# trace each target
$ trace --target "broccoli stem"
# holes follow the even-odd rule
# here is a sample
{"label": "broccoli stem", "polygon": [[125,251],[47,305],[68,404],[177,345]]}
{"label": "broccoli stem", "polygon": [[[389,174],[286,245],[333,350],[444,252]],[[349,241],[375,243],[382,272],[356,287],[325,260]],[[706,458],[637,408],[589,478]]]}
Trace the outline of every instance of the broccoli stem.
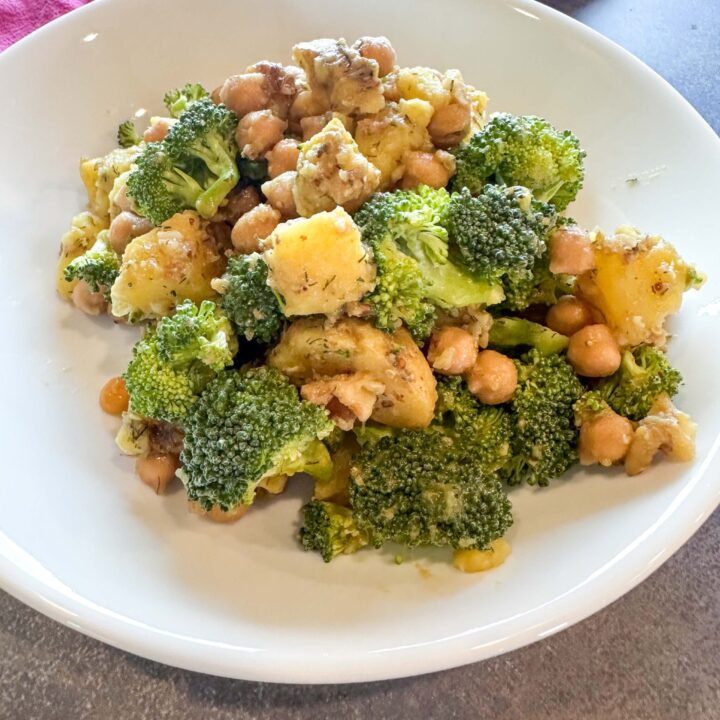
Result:
{"label": "broccoli stem", "polygon": [[490,331],[489,340],[489,345],[501,348],[514,348],[520,346],[529,346],[535,348],[541,355],[546,356],[560,353],[567,348],[569,341],[568,337],[560,334],[547,327],[531,321],[519,318],[499,318],[494,321]]}

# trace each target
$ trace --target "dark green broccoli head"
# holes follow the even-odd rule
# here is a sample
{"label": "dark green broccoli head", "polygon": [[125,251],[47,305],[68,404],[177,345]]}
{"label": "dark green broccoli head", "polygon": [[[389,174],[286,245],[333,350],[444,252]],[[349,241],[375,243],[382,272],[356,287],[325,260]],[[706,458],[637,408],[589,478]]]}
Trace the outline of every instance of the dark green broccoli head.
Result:
{"label": "dark green broccoli head", "polygon": [[295,387],[277,370],[265,367],[238,370],[226,370],[210,382],[190,411],[184,423],[185,439],[181,460],[183,468],[181,474],[189,499],[198,502],[206,509],[218,507],[226,511],[239,505],[252,503],[257,486],[263,479],[283,474],[290,475],[303,472],[328,480],[332,467],[330,456],[321,439],[331,433],[334,426],[324,409],[301,400]]}
{"label": "dark green broccoli head", "polygon": [[576,196],[583,184],[585,152],[581,149],[577,137],[569,131],[557,131],[547,120],[534,116],[519,116],[503,113],[496,115],[462,147],[457,152],[457,172],[452,182],[453,189],[467,188],[474,194],[480,193],[485,183],[490,182],[506,185],[520,185],[529,188],[538,200],[553,203],[558,210],[563,210]]}
{"label": "dark green broccoli head", "polygon": [[163,318],[133,348],[133,356],[124,375],[130,399],[130,410],[138,415],[164,421],[181,424],[206,384],[224,367],[233,363],[233,356],[237,349],[237,340],[229,322],[210,301],[203,302],[199,308],[189,300],[179,306],[173,316]]}
{"label": "dark green broccoli head", "polygon": [[482,466],[485,473],[490,474],[495,473],[508,461],[512,434],[512,422],[508,411],[505,407],[482,405],[469,391],[463,379],[456,376],[446,376],[438,379],[437,389],[438,395],[436,410],[435,424],[440,425],[445,431],[455,433],[457,441],[466,443],[468,451]]}
{"label": "dark green broccoli head", "polygon": [[444,214],[443,221],[448,230],[451,244],[456,247],[463,264],[473,273],[489,282],[501,283],[506,296],[506,306],[515,309],[520,309],[530,304],[534,289],[543,280],[542,269],[547,267],[547,251],[546,236],[556,217],[550,206],[533,201],[529,190],[521,187],[505,188],[486,184],[475,198],[468,189],[453,193]]}
{"label": "dark green broccoli head", "polygon": [[481,462],[465,443],[437,428],[421,431],[402,430],[365,445],[355,457],[351,475],[350,496],[353,515],[359,528],[369,533],[371,543],[377,547],[388,541],[397,542],[410,547],[422,545],[451,546],[455,548],[487,548],[493,540],[503,535],[512,522],[510,503],[504,493],[500,482],[492,475],[487,475]]}
{"label": "dark green broccoli head", "polygon": [[351,554],[369,544],[368,534],[357,527],[350,509],[330,502],[313,500],[303,507],[303,526],[300,531],[300,539],[305,550],[318,552],[325,562],[329,562],[340,554]]}
{"label": "dark green broccoli head", "polygon": [[83,254],[73,260],[65,267],[64,274],[65,281],[82,280],[88,284],[92,292],[103,292],[109,300],[110,289],[119,273],[120,265],[120,259],[116,252],[109,245],[107,231],[100,231],[94,244]]}
{"label": "dark green broccoli head", "polygon": [[176,118],[190,106],[191,104],[209,96],[208,92],[199,83],[188,83],[182,87],[172,90],[165,94],[163,99],[165,105],[172,117]]}
{"label": "dark green broccoli head", "polygon": [[128,148],[139,144],[142,142],[142,138],[137,131],[135,124],[132,120],[127,120],[119,125],[117,133],[117,141],[119,146],[123,148]]}
{"label": "dark green broccoli head", "polygon": [[221,305],[239,334],[250,340],[255,340],[262,343],[270,343],[278,338],[283,328],[284,318],[279,301],[273,290],[267,285],[268,267],[261,255],[257,253],[230,257],[224,276],[214,285],[222,294]]}
{"label": "dark green broccoli head", "polygon": [[185,209],[196,209],[201,216],[209,218],[215,214],[220,204],[240,179],[236,161],[237,148],[234,137],[238,117],[223,105],[215,105],[208,97],[192,103],[171,127],[163,142],[147,144],[136,160],[137,168],[131,172],[127,182],[128,192],[140,214],[159,225],[174,214]]}
{"label": "dark green broccoli head", "polygon": [[440,224],[450,197],[445,190],[421,186],[415,190],[376,194],[357,212],[354,218],[362,233],[363,240],[373,251],[378,272],[377,286],[367,299],[373,308],[377,326],[391,329],[404,321],[416,337],[421,338],[428,333],[435,314],[434,307],[449,308],[493,304],[503,300],[502,290],[498,284],[473,275],[450,256],[447,230]]}
{"label": "dark green broccoli head", "polygon": [[547,486],[551,480],[560,476],[577,460],[577,431],[575,427],[573,407],[585,390],[564,357],[560,355],[543,356],[535,349],[518,361],[518,386],[512,401],[513,439],[511,445],[511,458],[501,471],[509,484],[518,484],[524,481],[531,485]]}
{"label": "dark green broccoli head", "polygon": [[676,394],[682,381],[682,377],[678,370],[672,367],[664,353],[653,346],[647,345],[624,351],[621,365],[616,373],[599,384],[598,390],[616,412],[632,420],[639,421],[647,415],[652,405],[661,394],[665,393],[672,397]]}

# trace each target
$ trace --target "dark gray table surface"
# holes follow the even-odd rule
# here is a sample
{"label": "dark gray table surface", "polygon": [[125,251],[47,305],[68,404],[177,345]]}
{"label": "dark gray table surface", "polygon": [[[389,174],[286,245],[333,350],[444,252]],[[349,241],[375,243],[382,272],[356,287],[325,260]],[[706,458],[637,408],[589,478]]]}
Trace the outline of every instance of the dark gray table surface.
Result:
{"label": "dark gray table surface", "polygon": [[[81,720],[85,718],[264,719],[375,718],[385,720],[410,717],[581,720],[720,719],[720,512],[716,512],[688,544],[646,581],[611,606],[570,629],[534,645],[482,663],[427,676],[370,684],[335,686],[284,686],[226,680],[174,669],[132,656],[87,638],[36,613],[0,592],[0,717],[4,720]],[[720,2],[716,0],[557,0],[547,3],[590,25],[638,55],[682,92],[718,132],[720,125]]]}

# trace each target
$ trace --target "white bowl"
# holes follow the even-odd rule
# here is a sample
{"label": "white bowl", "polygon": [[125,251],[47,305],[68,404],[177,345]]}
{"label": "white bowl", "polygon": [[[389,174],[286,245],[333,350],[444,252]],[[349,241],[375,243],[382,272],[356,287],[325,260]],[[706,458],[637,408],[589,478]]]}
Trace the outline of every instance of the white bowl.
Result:
{"label": "white bowl", "polygon": [[[719,500],[720,375],[717,371],[720,262],[715,230],[720,179],[720,144],[708,126],[674,90],[628,53],[574,21],[527,0],[496,2],[419,0],[344,2],[321,0],[263,2],[100,0],[39,31],[0,57],[0,94],[4,98],[0,139],[0,303],[4,331],[0,352],[2,432],[0,436],[0,582],[14,596],[69,626],[142,656],[203,672],[265,681],[344,682],[410,675],[473,662],[526,644],[569,626],[617,598],[659,566],[700,526]],[[182,491],[160,499],[134,477],[131,461],[118,455],[112,440],[116,421],[100,413],[96,398],[103,381],[123,371],[136,330],[83,316],[56,298],[52,281],[59,238],[83,203],[77,158],[110,150],[118,123],[130,116],[160,111],[163,92],[189,80],[212,86],[259,58],[287,61],[293,42],[323,36],[355,36],[384,33],[393,40],[402,64],[461,68],[467,80],[490,93],[490,109],[539,114],[576,131],[588,152],[588,181],[572,213],[583,223],[611,228],[625,221],[664,235],[712,275],[702,292],[689,294],[674,327],[677,337],[670,354],[688,379],[678,401],[699,423],[697,461],[685,465],[663,464],[634,479],[603,470],[576,472],[547,489],[512,492],[516,521],[509,536],[514,553],[502,568],[480,576],[464,575],[448,566],[446,553],[413,551],[399,567],[390,552],[366,552],[328,564],[300,550],[295,539],[303,486],[230,526],[216,526],[186,512]]]}

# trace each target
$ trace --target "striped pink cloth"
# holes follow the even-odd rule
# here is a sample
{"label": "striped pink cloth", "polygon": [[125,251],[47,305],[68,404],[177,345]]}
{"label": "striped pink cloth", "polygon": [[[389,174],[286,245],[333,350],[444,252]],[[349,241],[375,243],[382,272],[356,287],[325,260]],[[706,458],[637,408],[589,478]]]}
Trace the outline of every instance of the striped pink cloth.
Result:
{"label": "striped pink cloth", "polygon": [[90,0],[0,0],[0,51],[5,49],[35,29],[49,22],[55,18],[87,3]]}

